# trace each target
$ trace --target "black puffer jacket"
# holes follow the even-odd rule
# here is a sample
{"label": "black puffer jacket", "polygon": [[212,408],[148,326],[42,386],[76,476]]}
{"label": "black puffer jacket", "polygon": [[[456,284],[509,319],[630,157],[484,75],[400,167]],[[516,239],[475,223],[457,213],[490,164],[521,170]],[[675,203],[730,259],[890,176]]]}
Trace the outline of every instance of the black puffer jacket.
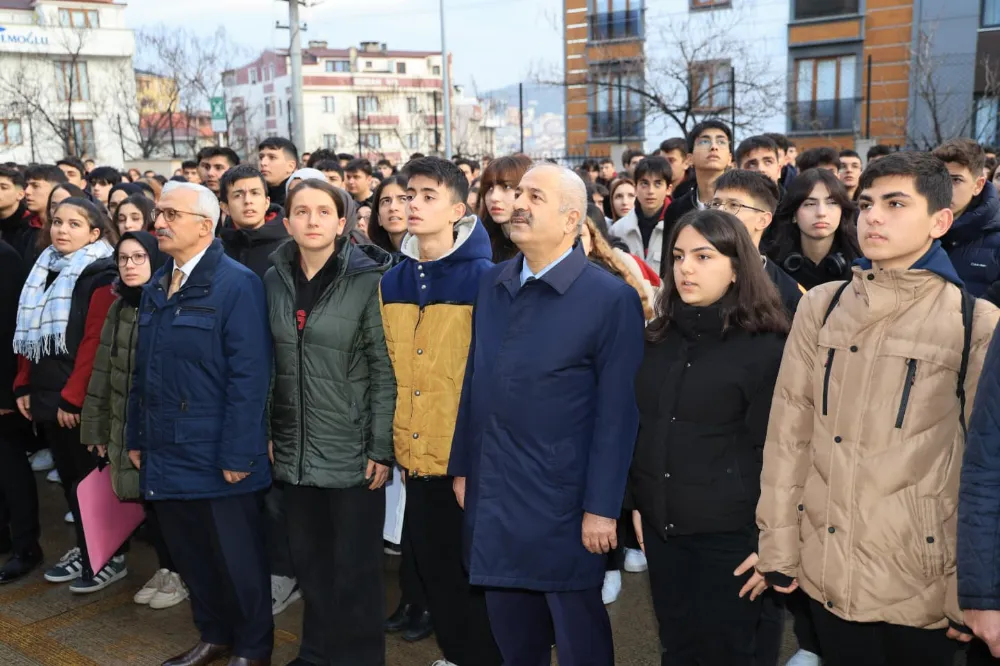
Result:
{"label": "black puffer jacket", "polygon": [[283,223],[284,212],[280,205],[271,204],[267,213],[265,225],[253,230],[245,230],[231,226],[221,229],[220,235],[226,255],[248,268],[262,279],[271,265],[270,255],[290,237]]}
{"label": "black puffer jacket", "polygon": [[664,341],[646,344],[644,359],[636,380],[640,424],[630,475],[630,494],[635,507],[660,536],[751,530],[759,493],[762,456],[772,396],[784,344],[784,336],[773,334],[751,335],[740,329],[723,330],[720,306],[700,308],[680,304]]}

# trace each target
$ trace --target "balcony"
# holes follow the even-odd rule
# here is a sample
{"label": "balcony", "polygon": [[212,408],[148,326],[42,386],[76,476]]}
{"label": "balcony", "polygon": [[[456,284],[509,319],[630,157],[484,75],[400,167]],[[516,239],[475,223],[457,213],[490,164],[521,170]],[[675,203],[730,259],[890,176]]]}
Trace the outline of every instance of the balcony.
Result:
{"label": "balcony", "polygon": [[[362,126],[375,127],[394,127],[399,125],[399,116],[375,113],[367,113],[362,112],[360,115],[360,123]],[[357,125],[359,121],[358,114],[352,114],[352,120],[353,124]]]}
{"label": "balcony", "polygon": [[643,111],[636,109],[629,110],[598,112],[590,113],[590,140],[623,139],[644,139],[644,122]]}
{"label": "balcony", "polygon": [[640,39],[644,36],[643,18],[641,9],[628,10],[588,15],[588,22],[589,28],[588,37],[590,42],[601,42]]}
{"label": "balcony", "polygon": [[859,0],[794,0],[794,20],[811,20],[832,18],[840,16],[859,14]]}
{"label": "balcony", "polygon": [[844,98],[842,99],[817,100],[798,102],[789,102],[788,107],[788,115],[791,133],[803,133],[850,132],[855,130],[860,99],[854,98]]}

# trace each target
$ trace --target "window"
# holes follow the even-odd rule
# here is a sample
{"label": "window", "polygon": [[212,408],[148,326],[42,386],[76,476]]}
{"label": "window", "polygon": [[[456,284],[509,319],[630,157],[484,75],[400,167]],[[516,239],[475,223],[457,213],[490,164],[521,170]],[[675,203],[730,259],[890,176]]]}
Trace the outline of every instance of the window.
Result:
{"label": "window", "polygon": [[362,147],[370,149],[380,149],[381,147],[380,135],[376,133],[369,133],[360,135],[361,137]]}
{"label": "window", "polygon": [[855,108],[856,57],[852,54],[838,57],[815,59],[798,59],[795,64],[794,96],[789,113],[792,131],[844,130],[854,130]]}
{"label": "window", "polygon": [[373,61],[366,61],[365,64],[365,68],[367,69],[371,69],[373,66]]}
{"label": "window", "polygon": [[74,9],[59,9],[59,24],[64,27],[83,28],[99,28],[99,15],[96,10]]}
{"label": "window", "polygon": [[335,98],[332,96],[325,96],[322,98],[323,106],[323,113],[335,113]]}
{"label": "window", "polygon": [[274,80],[275,76],[275,66],[272,62],[268,67],[269,67],[270,79]]}
{"label": "window", "polygon": [[697,9],[729,7],[731,6],[731,0],[690,0],[690,9]]}
{"label": "window", "polygon": [[9,146],[19,145],[22,143],[21,126],[20,120],[8,119],[0,120],[0,145]]}
{"label": "window", "polygon": [[258,80],[258,71],[256,67],[252,67],[249,71],[249,76],[250,84],[256,84]]}
{"label": "window", "polygon": [[408,113],[418,113],[418,102],[417,98],[413,97],[407,97],[407,109]]}
{"label": "window", "polygon": [[798,20],[831,17],[836,16],[857,14],[859,10],[859,0],[794,0],[794,19]]}
{"label": "window", "polygon": [[274,100],[274,98],[270,97],[265,97],[265,117],[274,117],[276,114]]}
{"label": "window", "polygon": [[693,64],[690,72],[692,109],[697,112],[709,112],[727,108],[731,105],[732,71],[729,61],[710,61]]}
{"label": "window", "polygon": [[89,101],[89,87],[87,67],[87,62],[56,62],[56,68],[57,88],[58,98],[63,101]]}
{"label": "window", "polygon": [[369,114],[373,114],[379,112],[379,101],[377,97],[371,96],[366,97],[358,97],[358,105],[359,117],[363,119],[367,117]]}
{"label": "window", "polygon": [[589,39],[593,42],[640,38],[643,34],[642,8],[643,0],[590,0],[588,16],[589,32]]}
{"label": "window", "polygon": [[271,75],[270,68],[264,65],[263,70],[263,80],[266,81],[270,81],[271,79]]}
{"label": "window", "polygon": [[434,65],[432,68],[432,75],[437,76],[441,75],[441,67],[438,65]]}
{"label": "window", "polygon": [[396,62],[396,74],[407,74],[406,67],[406,62]]}
{"label": "window", "polygon": [[983,0],[982,6],[981,27],[1000,27],[1000,0]]}
{"label": "window", "polygon": [[[92,120],[72,120],[72,131],[68,132],[70,141],[70,149],[72,154],[79,156],[87,155],[92,156],[96,155],[96,145],[93,122]],[[67,121],[63,121],[63,127],[67,128]]]}
{"label": "window", "polygon": [[641,98],[637,91],[643,87],[642,72],[632,71],[599,70],[593,72],[594,81],[591,85],[589,102],[591,123],[590,139],[625,138],[641,138],[644,133],[643,125],[644,117]]}
{"label": "window", "polygon": [[326,60],[326,72],[350,72],[350,65],[349,61],[335,60]]}
{"label": "window", "polygon": [[[224,77],[224,87],[231,87],[236,85],[236,81],[235,76],[231,73],[227,73]],[[149,82],[146,82],[146,87],[149,88]]]}
{"label": "window", "polygon": [[337,136],[333,134],[323,134],[323,148],[328,150],[335,151],[338,149],[337,144]]}
{"label": "window", "polygon": [[407,135],[407,148],[412,151],[418,149],[419,145],[419,138],[417,134],[413,133]]}

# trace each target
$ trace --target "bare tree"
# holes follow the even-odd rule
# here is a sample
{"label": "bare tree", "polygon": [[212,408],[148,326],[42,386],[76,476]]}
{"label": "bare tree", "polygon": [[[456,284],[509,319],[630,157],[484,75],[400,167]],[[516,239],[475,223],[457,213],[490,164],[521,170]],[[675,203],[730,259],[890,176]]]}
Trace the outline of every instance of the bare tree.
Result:
{"label": "bare tree", "polygon": [[[736,129],[741,135],[758,131],[765,120],[784,113],[785,77],[774,69],[768,56],[755,41],[745,39],[747,18],[742,10],[699,13],[682,21],[668,21],[656,35],[646,35],[646,53],[623,61],[617,46],[589,46],[591,64],[585,74],[554,75],[533,75],[534,81],[546,85],[587,86],[592,108],[602,108],[593,98],[604,97],[609,122],[615,129],[619,123],[630,128],[643,120],[673,125],[677,131],[687,134],[697,122],[709,117],[722,117],[728,122],[735,108]],[[596,30],[628,30],[627,26],[595,26]]]}

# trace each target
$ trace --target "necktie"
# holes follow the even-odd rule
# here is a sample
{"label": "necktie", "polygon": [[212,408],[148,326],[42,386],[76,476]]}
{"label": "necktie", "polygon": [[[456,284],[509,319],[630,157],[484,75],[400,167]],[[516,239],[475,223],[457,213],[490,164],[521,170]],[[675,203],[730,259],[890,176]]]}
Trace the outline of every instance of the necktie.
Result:
{"label": "necktie", "polygon": [[179,269],[175,268],[173,272],[171,282],[168,291],[168,298],[172,297],[180,288],[185,274]]}

